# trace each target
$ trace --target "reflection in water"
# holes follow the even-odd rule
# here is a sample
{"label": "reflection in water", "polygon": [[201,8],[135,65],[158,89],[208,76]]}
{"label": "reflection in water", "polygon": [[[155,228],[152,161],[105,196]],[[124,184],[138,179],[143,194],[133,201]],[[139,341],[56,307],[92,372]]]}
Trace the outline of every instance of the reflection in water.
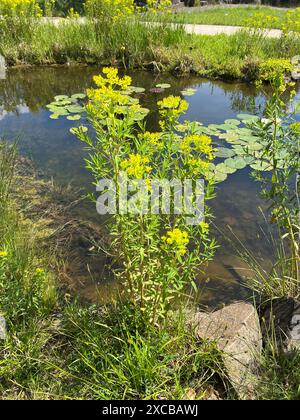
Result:
{"label": "reflection in water", "polygon": [[[92,85],[92,76],[99,73],[100,69],[95,67],[55,67],[51,68],[9,69],[6,80],[0,80],[0,121],[1,137],[11,140],[18,139],[20,151],[33,159],[40,170],[60,183],[73,185],[91,189],[91,179],[84,167],[83,158],[85,154],[82,144],[68,132],[75,123],[62,118],[56,121],[49,119],[49,113],[45,107],[55,95],[64,94],[70,95],[80,92]],[[207,304],[245,297],[246,291],[240,284],[240,274],[245,268],[236,257],[235,247],[223,238],[222,232],[229,237],[229,226],[242,242],[259,257],[266,261],[270,258],[270,249],[262,234],[266,227],[263,216],[259,209],[265,205],[258,197],[259,186],[250,179],[249,172],[246,168],[231,176],[217,187],[217,198],[211,203],[215,216],[216,233],[220,246],[216,258],[199,281],[202,291],[200,299]],[[158,128],[157,100],[166,94],[180,95],[182,90],[192,86],[197,89],[196,95],[186,98],[190,104],[186,118],[203,122],[205,124],[222,122],[228,118],[233,118],[239,112],[260,112],[266,99],[254,87],[235,83],[211,82],[193,77],[177,79],[169,75],[154,76],[145,72],[137,72],[132,75],[134,85],[147,88],[145,94],[140,94],[140,101],[151,110],[147,123],[148,128],[154,130]],[[104,276],[103,267],[89,275],[88,269],[75,285],[78,291],[85,296],[95,297],[95,284],[98,288],[99,298],[103,301],[109,300],[110,296],[116,289]],[[164,94],[149,93],[149,89],[162,82],[169,83],[172,87]],[[96,220],[97,214],[91,205],[86,204],[82,209],[82,217]]]}

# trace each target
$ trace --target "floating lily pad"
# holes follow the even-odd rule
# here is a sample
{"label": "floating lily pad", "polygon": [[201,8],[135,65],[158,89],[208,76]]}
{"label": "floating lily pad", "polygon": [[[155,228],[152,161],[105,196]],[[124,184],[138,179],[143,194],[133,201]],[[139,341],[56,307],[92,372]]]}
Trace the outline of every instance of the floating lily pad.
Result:
{"label": "floating lily pad", "polygon": [[254,163],[250,165],[251,168],[257,171],[268,171],[272,170],[272,167],[269,162],[263,161],[255,161]]}
{"label": "floating lily pad", "polygon": [[85,111],[85,108],[81,106],[77,105],[73,105],[68,107],[67,106],[67,110],[71,113],[80,113]]}
{"label": "floating lily pad", "polygon": [[225,163],[221,163],[217,165],[216,164],[215,172],[219,172],[227,174],[233,174],[236,170],[237,169],[232,166],[226,165]]}
{"label": "floating lily pad", "polygon": [[182,91],[181,92],[182,95],[186,96],[190,96],[194,95],[197,91],[196,89],[195,89],[190,88],[186,89]]}
{"label": "floating lily pad", "polygon": [[238,114],[237,117],[238,119],[246,121],[249,120],[249,121],[252,120],[258,120],[259,118],[259,117],[252,114]]}
{"label": "floating lily pad", "polygon": [[81,119],[81,116],[77,114],[78,115],[71,115],[67,116],[67,119],[73,121],[75,121]]}
{"label": "floating lily pad", "polygon": [[54,97],[55,101],[59,101],[66,100],[69,98],[67,95],[58,95]]}
{"label": "floating lily pad", "polygon": [[161,84],[157,84],[156,87],[159,88],[163,89],[167,89],[171,87],[171,85],[167,83],[159,83]]}
{"label": "floating lily pad", "polygon": [[233,149],[227,148],[219,147],[217,151],[215,152],[215,156],[217,157],[224,158],[228,158],[232,157],[236,155],[236,153]]}
{"label": "floating lily pad", "polygon": [[71,98],[76,99],[84,99],[86,98],[86,94],[82,93],[76,93],[72,95]]}
{"label": "floating lily pad", "polygon": [[51,119],[55,119],[55,120],[59,118],[59,115],[57,114],[52,114],[49,116]]}
{"label": "floating lily pad", "polygon": [[226,180],[228,176],[226,173],[218,172],[214,172],[214,175],[213,173],[212,177],[216,183],[222,182]]}
{"label": "floating lily pad", "polygon": [[141,87],[130,86],[129,89],[132,93],[141,93],[145,92],[145,88]]}
{"label": "floating lily pad", "polygon": [[241,124],[241,121],[240,121],[236,119],[228,119],[224,121],[225,124],[229,124],[232,125],[237,126]]}
{"label": "floating lily pad", "polygon": [[247,165],[246,161],[241,157],[237,157],[235,158],[230,158],[225,160],[224,163],[227,167],[232,168],[236,170],[238,169],[242,169],[246,167]]}

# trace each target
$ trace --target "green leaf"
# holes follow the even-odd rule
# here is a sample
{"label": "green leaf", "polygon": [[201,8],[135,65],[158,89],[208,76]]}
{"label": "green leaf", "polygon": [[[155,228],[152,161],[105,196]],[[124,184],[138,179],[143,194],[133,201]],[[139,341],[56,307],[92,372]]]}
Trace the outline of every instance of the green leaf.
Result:
{"label": "green leaf", "polygon": [[190,88],[186,89],[182,91],[181,92],[182,95],[186,96],[190,96],[194,95],[197,91],[196,89],[195,89]]}
{"label": "green leaf", "polygon": [[75,93],[77,94],[73,94],[71,97],[71,98],[76,99],[84,99],[86,98],[86,94],[82,93]]}
{"label": "green leaf", "polygon": [[55,101],[58,101],[67,100],[70,98],[66,95],[58,95],[54,97]]}
{"label": "green leaf", "polygon": [[240,121],[236,119],[228,119],[224,121],[225,124],[229,124],[232,125],[237,126],[241,124],[241,121]]}
{"label": "green leaf", "polygon": [[159,88],[163,89],[167,89],[171,87],[171,85],[167,83],[159,83],[161,84],[157,84],[156,87]]}
{"label": "green leaf", "polygon": [[68,118],[66,119],[73,121],[75,121],[81,119],[81,116],[79,115],[71,115],[66,117]]}
{"label": "green leaf", "polygon": [[236,170],[238,169],[242,169],[246,167],[247,165],[246,161],[241,157],[237,157],[235,158],[230,158],[225,160],[224,163],[227,167],[232,168]]}
{"label": "green leaf", "polygon": [[215,153],[216,157],[224,158],[228,158],[232,157],[236,155],[236,153],[233,149],[227,148],[219,147],[217,151]]}
{"label": "green leaf", "polygon": [[272,170],[272,167],[269,162],[263,161],[258,161],[258,160],[249,166],[253,169],[257,171],[268,171]]}

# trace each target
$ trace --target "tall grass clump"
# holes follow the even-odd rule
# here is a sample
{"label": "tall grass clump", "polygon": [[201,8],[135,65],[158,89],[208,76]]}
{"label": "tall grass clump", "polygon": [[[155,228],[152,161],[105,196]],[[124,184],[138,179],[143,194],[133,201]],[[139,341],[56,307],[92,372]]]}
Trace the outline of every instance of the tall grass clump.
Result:
{"label": "tall grass clump", "polygon": [[19,396],[26,397],[26,388],[29,384],[33,393],[40,388],[40,377],[44,377],[45,367],[42,362],[47,356],[49,341],[51,337],[51,323],[49,316],[56,306],[56,291],[53,285],[51,274],[44,268],[43,259],[36,239],[37,235],[34,225],[25,220],[11,195],[12,187],[15,181],[14,172],[16,161],[16,149],[1,142],[0,147],[0,208],[1,212],[0,223],[0,314],[6,319],[7,335],[6,340],[0,340],[0,351],[1,357],[0,372],[1,378],[0,391],[2,398]]}

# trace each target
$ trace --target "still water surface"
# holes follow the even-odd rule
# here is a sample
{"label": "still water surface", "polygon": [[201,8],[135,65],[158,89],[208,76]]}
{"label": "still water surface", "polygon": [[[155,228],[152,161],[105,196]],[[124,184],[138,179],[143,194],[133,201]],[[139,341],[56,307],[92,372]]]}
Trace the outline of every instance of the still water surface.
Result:
{"label": "still water surface", "polygon": [[[10,69],[5,80],[0,80],[0,136],[11,141],[18,140],[20,152],[33,160],[38,168],[48,177],[61,184],[69,184],[86,189],[91,189],[91,179],[84,167],[85,152],[83,146],[68,130],[75,124],[61,116],[58,120],[49,120],[49,113],[45,106],[52,101],[55,95],[65,94],[70,95],[81,92],[92,85],[92,77],[101,71],[97,67],[82,67],[67,68],[55,67],[46,68]],[[243,244],[265,263],[269,260],[272,253],[269,245],[262,232],[268,229],[260,209],[266,209],[266,205],[259,197],[259,185],[251,179],[249,170],[245,169],[229,176],[228,180],[218,185],[216,198],[212,203],[215,218],[216,232],[220,246],[215,259],[199,282],[201,289],[200,300],[207,305],[246,297],[248,293],[242,286],[240,276],[244,267],[238,258],[235,246],[228,244],[223,235],[230,236],[229,227]],[[198,89],[196,94],[185,98],[190,104],[189,109],[184,118],[201,122],[205,124],[214,123],[221,123],[226,119],[235,117],[238,112],[254,113],[262,111],[266,97],[252,86],[236,83],[213,82],[193,77],[179,79],[165,75],[156,77],[146,72],[135,72],[132,76],[134,85],[146,88],[146,93],[141,100],[151,111],[148,120],[149,129],[157,129],[158,119],[156,103],[164,94],[152,93],[148,91],[158,83],[170,83],[172,87],[165,94],[180,95],[182,90],[191,87]],[[75,284],[77,290],[84,296],[93,297],[97,294],[101,300],[107,300],[116,287],[103,277],[103,268],[99,268],[99,273],[93,273],[92,279],[87,272],[86,281]],[[92,205],[85,205],[84,216],[93,219],[98,216]]]}

